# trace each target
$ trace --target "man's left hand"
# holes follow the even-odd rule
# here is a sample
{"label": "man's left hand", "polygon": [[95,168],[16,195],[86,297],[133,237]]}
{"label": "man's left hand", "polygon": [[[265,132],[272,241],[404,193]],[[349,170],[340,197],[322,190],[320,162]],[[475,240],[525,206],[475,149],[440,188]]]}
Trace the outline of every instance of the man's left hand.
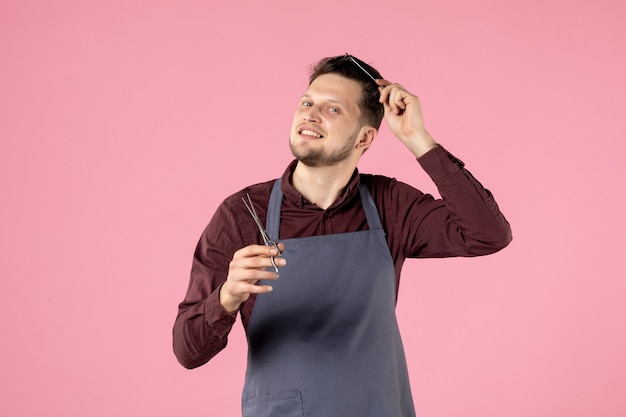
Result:
{"label": "man's left hand", "polygon": [[420,103],[418,97],[410,93],[400,85],[396,83],[392,83],[386,80],[378,80],[376,81],[380,88],[380,101],[384,106],[385,112],[384,119],[393,134],[405,144],[414,155],[418,158],[433,148],[437,146],[437,144],[425,128]]}

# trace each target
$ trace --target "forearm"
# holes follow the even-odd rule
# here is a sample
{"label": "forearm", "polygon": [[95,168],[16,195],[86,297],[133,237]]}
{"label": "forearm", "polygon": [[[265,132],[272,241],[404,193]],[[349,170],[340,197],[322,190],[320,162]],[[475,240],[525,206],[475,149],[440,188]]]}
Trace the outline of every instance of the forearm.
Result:
{"label": "forearm", "polygon": [[236,218],[226,205],[222,203],[202,234],[195,249],[188,288],[184,300],[180,304],[173,331],[173,344],[176,357],[184,367],[193,368],[204,364],[219,352],[226,346],[228,335],[236,318],[236,312],[227,312],[220,303],[219,293],[221,286],[225,281],[228,273],[228,266],[233,252],[242,245],[241,238],[237,233],[226,233],[235,230]]}
{"label": "forearm", "polygon": [[425,229],[437,227],[441,232],[426,229],[425,234],[432,234],[434,243],[429,244],[431,248],[443,252],[440,256],[470,256],[483,255],[495,252],[505,247],[511,240],[511,230],[509,224],[501,212],[491,193],[465,169],[462,162],[455,158],[444,149],[439,147],[421,157],[418,161],[434,181],[443,199],[444,204],[432,210],[423,224]]}
{"label": "forearm", "polygon": [[236,319],[236,313],[228,313],[219,303],[219,288],[206,299],[196,302],[182,302],[179,307],[179,313],[175,322],[173,332],[173,342],[174,352],[179,362],[185,367],[190,369],[202,365],[210,360],[226,346],[228,336]]}
{"label": "forearm", "polygon": [[438,146],[436,142],[429,133],[425,130],[421,130],[415,132],[405,139],[403,142],[405,145],[413,154],[418,159],[434,148]]}

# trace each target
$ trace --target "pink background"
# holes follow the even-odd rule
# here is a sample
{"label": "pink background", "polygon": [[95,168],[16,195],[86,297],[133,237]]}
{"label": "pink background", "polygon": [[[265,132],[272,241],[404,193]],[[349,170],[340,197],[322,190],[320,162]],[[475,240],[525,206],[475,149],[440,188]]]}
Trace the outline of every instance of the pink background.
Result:
{"label": "pink background", "polygon": [[[295,104],[306,84],[307,66],[320,57],[350,52],[375,65],[388,79],[399,82],[421,97],[428,129],[495,194],[514,231],[514,241],[504,252],[484,258],[412,261],[406,263],[398,308],[418,413],[420,417],[475,416],[626,416],[626,293],[623,237],[626,232],[623,162],[626,97],[626,7],[624,1],[475,0],[348,2],[229,1],[0,1],[0,280],[0,381],[0,416],[237,416],[245,366],[245,343],[240,322],[236,325],[229,347],[205,367],[190,372],[177,364],[171,349],[171,326],[187,286],[192,253],[200,233],[223,198],[247,184],[278,177],[291,158],[286,141]],[[433,194],[437,191],[412,158],[385,127],[359,169],[394,176]]]}

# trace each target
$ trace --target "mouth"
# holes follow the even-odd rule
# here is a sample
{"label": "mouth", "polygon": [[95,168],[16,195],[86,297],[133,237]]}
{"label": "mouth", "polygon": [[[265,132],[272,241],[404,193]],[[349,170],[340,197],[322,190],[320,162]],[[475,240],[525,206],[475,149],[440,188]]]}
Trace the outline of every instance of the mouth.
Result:
{"label": "mouth", "polygon": [[300,128],[299,130],[298,128],[298,134],[303,137],[309,139],[319,139],[325,137],[321,134],[313,130],[304,128]]}

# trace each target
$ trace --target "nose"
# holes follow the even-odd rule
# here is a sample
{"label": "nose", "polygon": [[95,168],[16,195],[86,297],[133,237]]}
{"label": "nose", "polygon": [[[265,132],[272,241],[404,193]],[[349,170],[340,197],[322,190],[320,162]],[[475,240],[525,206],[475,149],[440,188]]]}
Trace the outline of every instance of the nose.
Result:
{"label": "nose", "polygon": [[318,108],[317,106],[313,105],[305,110],[302,117],[304,121],[311,122],[319,122],[320,118]]}

